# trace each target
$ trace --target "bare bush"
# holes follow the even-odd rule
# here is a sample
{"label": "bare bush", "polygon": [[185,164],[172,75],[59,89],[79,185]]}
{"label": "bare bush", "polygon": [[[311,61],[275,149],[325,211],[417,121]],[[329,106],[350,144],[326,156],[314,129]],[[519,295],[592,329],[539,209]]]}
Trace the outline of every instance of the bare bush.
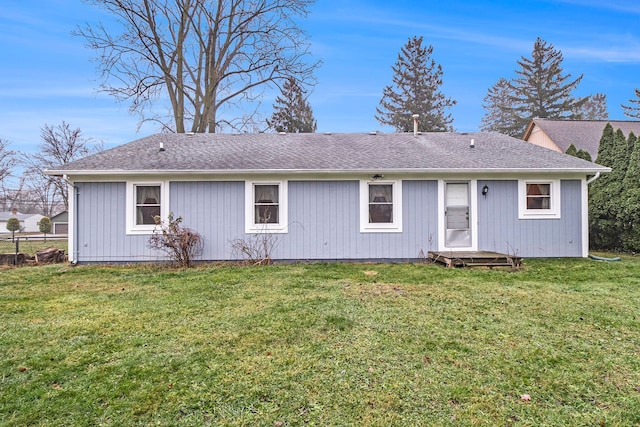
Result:
{"label": "bare bush", "polygon": [[257,233],[243,239],[236,239],[231,242],[234,253],[238,258],[242,258],[249,263],[255,265],[269,265],[271,262],[271,255],[274,248],[278,241],[278,239],[276,235],[268,233]]}
{"label": "bare bush", "polygon": [[194,259],[202,253],[204,240],[201,235],[195,231],[185,227],[181,226],[182,221],[182,217],[174,218],[171,212],[166,221],[162,220],[159,216],[154,217],[156,223],[156,227],[153,234],[149,239],[148,243],[150,248],[164,251],[175,262],[182,267],[190,267],[193,263]]}

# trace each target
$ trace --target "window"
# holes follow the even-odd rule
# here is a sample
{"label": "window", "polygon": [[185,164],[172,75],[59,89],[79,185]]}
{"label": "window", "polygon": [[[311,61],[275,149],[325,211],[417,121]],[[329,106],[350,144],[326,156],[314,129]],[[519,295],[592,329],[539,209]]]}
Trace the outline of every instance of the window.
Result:
{"label": "window", "polygon": [[520,219],[535,218],[560,218],[560,184],[559,180],[544,181],[524,180],[519,181],[519,215]]}
{"label": "window", "polygon": [[271,184],[269,185],[260,185],[256,184],[254,187],[255,214],[254,219],[254,224],[279,224],[279,186]]}
{"label": "window", "polygon": [[369,223],[393,223],[393,184],[369,184]]}
{"label": "window", "polygon": [[287,189],[286,182],[282,181],[277,182],[246,182],[245,187],[246,196],[245,197],[247,210],[246,215],[245,232],[249,233],[264,232],[287,233]]}
{"label": "window", "polygon": [[163,182],[128,182],[126,190],[127,204],[126,202],[127,215],[126,222],[127,234],[148,234],[152,233],[155,227],[155,216],[166,218],[167,214],[168,196],[164,191],[169,187]]}
{"label": "window", "polygon": [[144,185],[135,185],[136,202],[136,214],[135,225],[140,225],[155,224],[155,217],[161,215],[161,186],[159,185],[150,186]]}
{"label": "window", "polygon": [[401,181],[375,181],[371,182],[365,181],[360,181],[360,232],[401,232]]}

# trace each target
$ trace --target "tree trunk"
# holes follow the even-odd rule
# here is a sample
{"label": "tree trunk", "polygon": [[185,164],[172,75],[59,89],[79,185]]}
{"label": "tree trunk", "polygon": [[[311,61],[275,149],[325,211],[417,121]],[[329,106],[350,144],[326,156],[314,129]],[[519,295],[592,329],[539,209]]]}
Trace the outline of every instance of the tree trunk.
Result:
{"label": "tree trunk", "polygon": [[35,258],[36,262],[41,263],[60,263],[65,261],[65,252],[54,247],[50,247],[41,251],[36,252]]}

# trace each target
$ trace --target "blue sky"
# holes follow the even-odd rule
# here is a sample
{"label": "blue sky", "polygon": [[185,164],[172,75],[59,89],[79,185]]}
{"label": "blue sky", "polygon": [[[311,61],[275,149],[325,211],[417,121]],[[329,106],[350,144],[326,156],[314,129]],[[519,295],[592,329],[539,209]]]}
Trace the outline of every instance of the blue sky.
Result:
{"label": "blue sky", "polygon": [[[530,57],[534,41],[539,36],[564,54],[564,72],[584,77],[575,95],[582,96],[598,92],[607,94],[610,119],[625,119],[619,105],[634,97],[634,88],[640,88],[640,3],[636,0],[562,0],[492,1],[318,0],[301,26],[310,33],[314,58],[324,63],[316,73],[318,82],[309,98],[321,132],[346,132],[393,131],[379,125],[373,117],[384,86],[391,83],[393,65],[402,46],[412,35],[423,36],[425,44],[434,46],[433,58],[444,68],[442,92],[459,102],[451,111],[457,132],[477,131],[483,113],[482,101],[487,91],[500,77],[512,78],[520,56]],[[100,10],[76,0],[2,0],[0,13],[0,138],[8,140],[13,150],[32,151],[40,141],[40,130],[44,124],[57,125],[64,120],[72,126],[81,128],[85,136],[102,140],[106,149],[158,131],[148,124],[138,130],[137,117],[129,114],[128,106],[96,91],[99,76],[91,59],[96,53],[84,47],[83,40],[69,34],[79,25],[106,20]],[[270,115],[272,100],[264,99],[265,109]]]}

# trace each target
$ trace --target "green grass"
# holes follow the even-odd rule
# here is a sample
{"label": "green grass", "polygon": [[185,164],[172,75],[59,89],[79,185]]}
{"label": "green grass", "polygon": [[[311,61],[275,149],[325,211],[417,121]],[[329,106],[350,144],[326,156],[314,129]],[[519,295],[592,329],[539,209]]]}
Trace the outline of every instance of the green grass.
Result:
{"label": "green grass", "polygon": [[155,266],[84,266],[68,269],[58,265],[0,270],[0,425],[119,426],[123,425],[342,426],[510,425],[517,426],[639,426],[640,414],[640,260],[625,256],[621,262],[607,263],[585,260],[527,260],[522,271],[451,269],[419,264],[346,264],[284,265],[264,267],[202,266],[187,271]]}
{"label": "green grass", "polygon": [[[59,239],[48,235],[46,242],[41,238],[37,239],[27,236],[20,236],[16,235],[16,239],[19,239],[19,252],[33,256],[36,252],[53,246],[61,250],[64,250],[67,254],[68,244],[67,239]],[[16,245],[10,236],[3,235],[0,239],[0,253],[15,253]]]}

